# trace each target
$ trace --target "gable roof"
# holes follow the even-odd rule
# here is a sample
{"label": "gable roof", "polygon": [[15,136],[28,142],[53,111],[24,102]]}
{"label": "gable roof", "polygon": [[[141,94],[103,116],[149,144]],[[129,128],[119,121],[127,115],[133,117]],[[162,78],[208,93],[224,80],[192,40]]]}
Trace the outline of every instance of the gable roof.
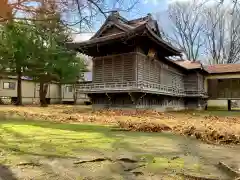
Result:
{"label": "gable roof", "polygon": [[217,74],[232,73],[238,73],[236,72],[240,73],[240,64],[215,64],[217,65],[212,65],[206,66],[204,67],[207,72],[211,74]]}
{"label": "gable roof", "polygon": [[127,32],[136,28],[144,24],[147,24],[151,26],[156,32],[156,34],[160,35],[159,29],[158,28],[157,21],[153,20],[151,14],[148,14],[147,16],[136,19],[130,20],[129,21],[121,16],[120,15],[119,13],[115,11],[107,18],[105,22],[101,27],[91,39],[93,39],[97,38],[108,28],[112,26],[114,26],[122,30],[124,31],[122,32]]}
{"label": "gable roof", "polygon": [[[113,12],[106,20],[104,24],[102,26],[90,40],[82,42],[76,43],[68,43],[69,46],[78,50],[81,51],[80,49],[90,47],[88,46],[93,46],[100,43],[109,43],[110,41],[114,41],[118,40],[119,41],[133,38],[137,36],[142,36],[144,35],[149,37],[149,39],[158,45],[162,47],[172,54],[175,55],[181,55],[181,52],[170,44],[164,41],[161,37],[159,31],[158,26],[156,21],[151,18],[153,17],[149,14],[145,17],[132,20],[129,21],[124,18],[120,16],[118,12]],[[115,27],[121,30],[119,33],[119,31],[114,33],[103,36],[101,36],[105,30],[112,27]]]}

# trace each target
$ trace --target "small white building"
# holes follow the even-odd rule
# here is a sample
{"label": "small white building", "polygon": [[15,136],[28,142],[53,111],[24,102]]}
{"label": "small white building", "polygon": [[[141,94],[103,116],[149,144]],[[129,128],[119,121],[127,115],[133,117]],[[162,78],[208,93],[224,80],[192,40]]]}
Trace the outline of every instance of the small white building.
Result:
{"label": "small white building", "polygon": [[[47,92],[46,99],[49,104],[56,104],[60,103],[75,104],[73,103],[80,104],[85,104],[89,103],[89,99],[87,95],[86,94],[82,94],[76,93],[75,86],[75,84],[62,84],[55,82],[49,83],[49,84]],[[17,99],[17,80],[15,76],[5,76],[7,77],[2,77],[0,80],[0,103],[5,104],[13,104]],[[35,81],[30,78],[24,77],[22,77],[22,100],[23,104],[34,104],[39,103],[40,100],[39,95],[39,90],[40,86],[39,82]],[[85,73],[83,83],[85,80],[90,81],[91,81],[91,73]]]}

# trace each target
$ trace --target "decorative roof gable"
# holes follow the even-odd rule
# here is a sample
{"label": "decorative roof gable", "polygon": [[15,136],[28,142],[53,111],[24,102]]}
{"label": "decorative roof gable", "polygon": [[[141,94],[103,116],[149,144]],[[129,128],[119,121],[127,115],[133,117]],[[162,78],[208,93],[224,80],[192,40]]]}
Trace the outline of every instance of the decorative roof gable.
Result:
{"label": "decorative roof gable", "polygon": [[[84,42],[76,43],[68,43],[67,45],[71,48],[78,50],[78,51],[89,55],[94,57],[95,48],[93,47],[97,46],[97,47],[102,45],[107,44],[114,42],[125,42],[131,39],[136,38],[146,38],[154,44],[160,51],[164,51],[167,56],[181,56],[181,51],[162,39],[159,31],[157,21],[153,20],[152,16],[153,15],[149,14],[145,17],[140,18],[128,21],[124,18],[120,16],[118,12],[112,12],[112,14],[107,18],[105,22],[102,26],[90,40]],[[91,48],[92,52],[89,52]]]}
{"label": "decorative roof gable", "polygon": [[135,29],[140,26],[144,25],[148,25],[152,31],[156,33],[159,37],[160,35],[160,34],[158,26],[157,21],[153,20],[151,14],[149,14],[145,17],[140,18],[132,20],[129,21],[124,18],[120,16],[118,12],[112,12],[112,14],[107,18],[105,22],[97,32],[91,39],[94,39],[110,35],[118,34],[119,33],[130,32],[130,31]]}
{"label": "decorative roof gable", "polygon": [[104,24],[101,27],[91,39],[94,39],[108,35],[115,34],[123,32],[127,32],[129,29],[122,25],[121,21],[124,21],[125,24],[128,21],[120,17],[119,13],[115,12],[113,12],[106,20]]}

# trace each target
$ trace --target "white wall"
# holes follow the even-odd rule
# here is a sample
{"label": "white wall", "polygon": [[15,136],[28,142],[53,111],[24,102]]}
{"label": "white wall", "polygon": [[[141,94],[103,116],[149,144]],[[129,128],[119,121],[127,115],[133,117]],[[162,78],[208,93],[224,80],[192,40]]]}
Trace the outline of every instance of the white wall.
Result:
{"label": "white wall", "polygon": [[208,100],[208,107],[227,107],[227,100]]}
{"label": "white wall", "polygon": [[[24,104],[40,103],[39,102],[39,83],[32,81],[26,80],[22,80],[22,100]],[[17,80],[15,79],[6,78],[4,79],[0,79],[0,97],[9,97],[9,98],[13,97],[17,97]],[[49,85],[48,90],[46,97],[51,99],[51,103],[59,103],[60,101],[60,97],[59,84],[53,83]],[[65,85],[61,85],[62,91],[62,101],[67,101],[74,102],[74,96],[73,96],[75,91],[73,85],[71,84],[67,84]],[[82,104],[85,102],[83,101],[88,101],[88,99],[87,95],[83,94],[78,94],[77,104]],[[11,82],[15,83],[15,88],[13,89],[4,89],[3,87],[3,83],[5,82]],[[72,90],[70,93],[67,88],[67,86],[72,86]]]}

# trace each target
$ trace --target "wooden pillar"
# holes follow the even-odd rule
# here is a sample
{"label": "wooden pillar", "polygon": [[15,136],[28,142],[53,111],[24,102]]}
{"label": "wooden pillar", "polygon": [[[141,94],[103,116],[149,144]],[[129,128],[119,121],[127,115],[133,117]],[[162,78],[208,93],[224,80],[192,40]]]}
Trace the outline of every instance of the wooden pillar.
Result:
{"label": "wooden pillar", "polygon": [[205,104],[205,110],[208,110],[208,104]]}
{"label": "wooden pillar", "polygon": [[231,111],[231,100],[228,100],[228,111]]}

